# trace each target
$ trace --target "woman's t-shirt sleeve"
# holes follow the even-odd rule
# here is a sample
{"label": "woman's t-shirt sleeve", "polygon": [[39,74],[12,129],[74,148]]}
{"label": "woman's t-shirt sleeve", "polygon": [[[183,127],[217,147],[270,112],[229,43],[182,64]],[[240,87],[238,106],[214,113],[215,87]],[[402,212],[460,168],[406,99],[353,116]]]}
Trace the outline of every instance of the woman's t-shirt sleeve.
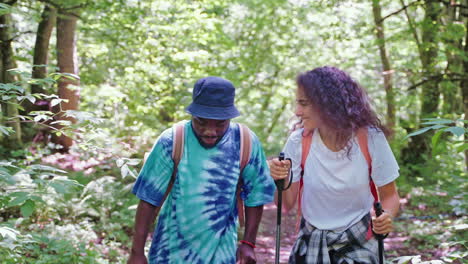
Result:
{"label": "woman's t-shirt sleeve", "polygon": [[284,147],[283,151],[285,155],[285,158],[290,158],[292,162],[292,168],[293,178],[292,182],[296,182],[300,180],[302,170],[301,166],[302,154],[302,133],[303,129],[299,129],[299,130],[294,131],[289,137]]}
{"label": "woman's t-shirt sleeve", "polygon": [[399,175],[399,167],[393,153],[383,132],[376,129],[370,128],[368,134],[369,136],[368,140],[369,152],[371,156],[372,160],[372,175],[373,180],[378,187],[385,185],[395,180]]}
{"label": "woman's t-shirt sleeve", "polygon": [[167,188],[173,171],[174,164],[172,158],[172,128],[171,128],[164,131],[157,140],[151,152],[143,166],[143,167],[138,176],[132,191],[138,198],[155,206],[161,206]]}

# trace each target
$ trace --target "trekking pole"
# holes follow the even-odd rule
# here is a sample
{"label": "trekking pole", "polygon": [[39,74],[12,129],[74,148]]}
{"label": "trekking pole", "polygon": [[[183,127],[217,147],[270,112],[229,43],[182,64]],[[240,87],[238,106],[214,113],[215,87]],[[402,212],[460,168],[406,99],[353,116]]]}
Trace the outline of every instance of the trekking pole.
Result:
{"label": "trekking pole", "polygon": [[[284,179],[280,180],[276,180],[275,182],[277,189],[277,220],[276,239],[276,243],[275,260],[275,264],[279,264],[280,242],[281,224],[282,202],[282,190],[286,190],[290,187],[292,179],[292,172],[290,172],[290,178],[288,186],[284,189]],[[282,151],[279,155],[279,160],[281,161],[285,160],[285,157],[283,152]],[[288,160],[292,163],[291,159],[286,159]]]}
{"label": "trekking pole", "polygon": [[[383,240],[385,236],[381,234],[375,234],[376,238],[378,241],[379,259],[379,264],[383,264],[384,262],[384,245]],[[375,202],[374,205],[374,209],[377,217],[379,217],[383,212],[382,206],[380,202]]]}

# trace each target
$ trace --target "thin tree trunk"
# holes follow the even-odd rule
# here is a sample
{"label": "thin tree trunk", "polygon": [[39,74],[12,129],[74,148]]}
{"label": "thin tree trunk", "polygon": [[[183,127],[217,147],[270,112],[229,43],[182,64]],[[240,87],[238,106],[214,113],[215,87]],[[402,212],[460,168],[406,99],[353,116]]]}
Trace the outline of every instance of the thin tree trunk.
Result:
{"label": "thin tree trunk", "polygon": [[[463,100],[464,118],[466,120],[468,120],[468,80],[464,79],[461,84],[462,96]],[[468,18],[465,17],[465,41],[464,50],[465,54],[468,54]],[[468,71],[468,59],[465,58],[463,61],[463,72],[467,73]],[[465,150],[465,160],[466,170],[468,170],[468,150]],[[464,1],[465,6],[468,6],[468,0]],[[465,132],[465,140],[467,140],[467,137]],[[465,129],[467,125],[465,123]]]}
{"label": "thin tree trunk", "polygon": [[[56,21],[56,9],[46,5],[42,13],[41,20],[38,26],[34,51],[32,78],[45,78],[47,75],[47,69],[44,65],[48,65],[48,55],[50,38]],[[31,93],[45,93],[44,88],[40,85],[31,85]]]}
{"label": "thin tree trunk", "polygon": [[387,109],[387,124],[390,128],[394,128],[396,119],[395,114],[395,97],[393,87],[393,83],[392,76],[393,74],[390,63],[387,53],[386,48],[386,44],[384,32],[384,25],[382,19],[381,11],[380,0],[373,0],[372,2],[373,12],[376,29],[377,45],[378,43],[383,70],[382,72],[384,80],[384,85],[386,93]]}
{"label": "thin tree trunk", "polygon": [[[439,24],[440,2],[433,0],[426,0],[425,5],[425,14],[421,31],[422,35],[421,41],[419,49],[422,69],[422,79],[428,79],[436,73],[436,67],[438,50],[438,36]],[[430,143],[431,131],[423,134],[411,137],[408,146],[402,152],[404,162],[408,164],[419,165],[418,167],[424,166],[425,160],[425,156],[431,156]],[[420,96],[422,103],[419,118],[422,122],[424,118],[436,117],[438,113],[439,98],[440,94],[438,81],[430,81],[421,86],[422,90]],[[416,176],[419,172],[417,170],[412,173]],[[417,34],[414,38],[418,39]]]}
{"label": "thin tree trunk", "polygon": [[[438,53],[438,44],[437,40],[439,20],[438,22],[439,10],[439,2],[435,0],[426,0],[426,9],[422,34],[422,40],[423,48],[421,56],[421,59],[424,77],[428,78],[436,72],[435,66]],[[436,116],[439,102],[440,91],[437,82],[429,82],[422,86],[422,101],[421,118],[432,117]]]}
{"label": "thin tree trunk", "polygon": [[[8,70],[11,69],[16,68],[16,64],[13,57],[12,40],[12,19],[10,14],[5,14],[0,17],[0,45],[1,61],[2,63],[0,77],[0,82],[5,83],[10,83],[15,82],[15,76],[9,73]],[[18,107],[16,102],[8,102],[2,104],[2,125],[11,126],[14,130],[16,132],[8,137],[2,138],[6,146],[13,148],[17,148],[22,145],[22,138],[21,140],[22,133],[19,117],[11,118],[19,115]]]}
{"label": "thin tree trunk", "polygon": [[[76,34],[77,16],[70,14],[59,12],[57,19],[57,58],[59,70],[60,73],[72,74],[78,76],[78,65],[76,49]],[[76,120],[73,118],[64,116],[64,112],[68,110],[78,110],[80,94],[79,79],[73,79],[62,77],[58,83],[58,94],[60,98],[68,100],[67,102],[63,102],[53,110],[59,114],[57,119],[68,120],[74,123]],[[67,152],[73,143],[73,139],[62,134],[59,136],[53,136],[52,141],[63,146],[62,152]]]}
{"label": "thin tree trunk", "polygon": [[[463,35],[459,38],[454,38],[452,34],[447,34],[447,37],[443,38],[446,47],[445,52],[447,59],[446,74],[457,74],[464,75],[463,68],[463,60],[461,55],[460,57],[458,52],[463,51]],[[460,93],[461,81],[452,81],[441,90],[443,97],[442,113],[447,114],[455,114],[459,115],[461,111],[463,111],[462,101],[458,100]],[[463,23],[462,19],[457,17],[457,8],[452,5],[448,5],[444,17],[444,28],[447,30],[451,30],[456,24],[458,20]]]}

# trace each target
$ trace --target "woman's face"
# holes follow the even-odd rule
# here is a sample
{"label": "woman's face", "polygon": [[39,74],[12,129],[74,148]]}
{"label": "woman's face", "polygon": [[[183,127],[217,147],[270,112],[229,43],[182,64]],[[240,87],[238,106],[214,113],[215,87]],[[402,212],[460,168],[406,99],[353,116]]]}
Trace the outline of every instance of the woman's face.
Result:
{"label": "woman's face", "polygon": [[312,104],[312,103],[306,96],[302,87],[298,87],[296,91],[296,109],[295,113],[297,117],[299,117],[302,121],[304,128],[310,130],[322,126],[322,122],[319,116],[318,112]]}

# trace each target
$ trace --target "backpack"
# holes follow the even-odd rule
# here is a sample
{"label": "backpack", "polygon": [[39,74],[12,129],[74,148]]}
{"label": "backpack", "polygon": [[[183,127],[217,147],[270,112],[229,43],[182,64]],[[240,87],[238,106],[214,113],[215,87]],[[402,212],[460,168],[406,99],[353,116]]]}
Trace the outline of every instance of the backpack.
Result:
{"label": "backpack", "polygon": [[[242,190],[243,182],[241,177],[243,170],[246,166],[250,159],[252,146],[250,132],[249,128],[246,126],[238,123],[240,132],[240,173],[239,180],[237,185],[236,194],[239,222],[241,226],[244,226],[245,221],[244,210],[244,205],[240,195]],[[184,144],[184,132],[185,122],[179,122],[173,126],[173,139],[172,158],[174,162],[174,167],[172,175],[167,189],[164,195],[163,202],[164,203],[174,184],[177,173],[178,165],[181,159],[183,154]]]}
{"label": "backpack", "polygon": [[[358,145],[366,160],[368,165],[369,177],[369,184],[372,195],[374,198],[374,203],[379,201],[378,193],[377,188],[371,176],[372,170],[372,159],[369,152],[368,147],[368,132],[367,128],[363,128],[358,130],[357,135]],[[298,199],[297,219],[296,226],[296,230],[299,230],[299,225],[302,214],[301,211],[301,201],[303,190],[303,178],[305,163],[309,153],[312,142],[312,138],[314,131],[313,131],[307,135],[302,135],[302,150],[301,169],[302,169],[297,199]],[[366,235],[366,239],[369,240],[372,236],[372,228],[370,224]]]}

